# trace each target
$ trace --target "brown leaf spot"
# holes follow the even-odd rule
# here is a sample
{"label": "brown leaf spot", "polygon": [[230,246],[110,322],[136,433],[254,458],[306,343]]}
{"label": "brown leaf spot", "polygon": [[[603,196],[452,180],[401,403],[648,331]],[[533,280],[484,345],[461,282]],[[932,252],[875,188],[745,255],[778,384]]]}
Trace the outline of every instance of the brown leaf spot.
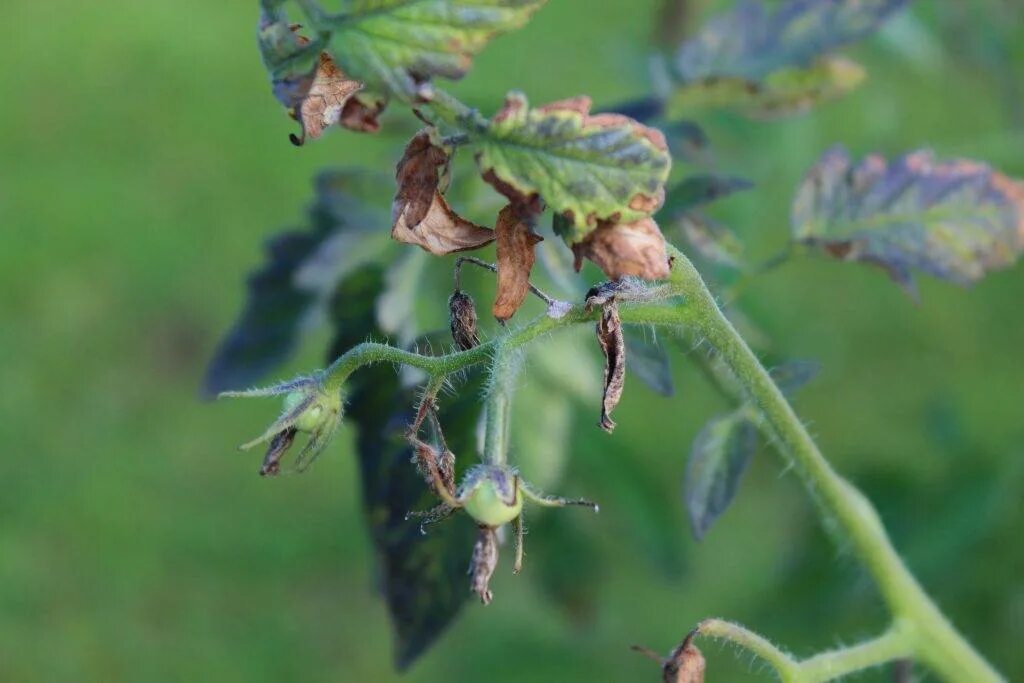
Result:
{"label": "brown leaf spot", "polygon": [[500,211],[496,222],[498,283],[496,299],[492,307],[492,314],[500,321],[508,320],[522,304],[529,290],[529,276],[535,261],[535,245],[543,239],[533,232],[533,220],[536,214],[517,206],[509,204]]}
{"label": "brown leaf spot", "polygon": [[605,304],[602,310],[602,315],[596,326],[597,337],[605,358],[604,379],[604,389],[599,426],[610,434],[617,424],[611,419],[611,413],[617,405],[621,397],[624,385],[625,373],[625,347],[623,333],[616,303],[612,300]]}
{"label": "brown leaf spot", "polygon": [[655,212],[664,204],[665,192],[663,186],[655,195],[651,195],[640,193],[636,194],[630,201],[629,208],[651,214]]}
{"label": "brown leaf spot", "polygon": [[448,164],[448,155],[443,148],[433,143],[428,130],[423,130],[412,138],[396,168],[397,192],[392,205],[392,237],[397,241],[417,245],[435,255],[442,255],[479,248],[494,240],[494,232],[462,218],[450,208],[440,191],[440,168]]}
{"label": "brown leaf spot", "polygon": [[515,118],[527,106],[524,98],[516,93],[509,93],[505,99],[502,107],[497,111],[492,120],[494,124],[499,124],[509,119]]}
{"label": "brown leaf spot", "polygon": [[315,139],[321,136],[324,129],[340,120],[345,105],[349,98],[364,86],[361,82],[351,79],[338,67],[328,53],[322,52],[316,70],[308,91],[299,105],[291,113],[302,125],[302,137],[291,136],[292,141],[297,145],[303,144],[307,138]]}
{"label": "brown leaf spot", "polygon": [[600,267],[609,278],[616,279],[626,276],[634,276],[649,280],[667,278],[670,270],[664,238],[654,220],[648,217],[629,223],[599,222],[599,226],[581,242],[572,245],[578,271],[582,258],[588,258]]}

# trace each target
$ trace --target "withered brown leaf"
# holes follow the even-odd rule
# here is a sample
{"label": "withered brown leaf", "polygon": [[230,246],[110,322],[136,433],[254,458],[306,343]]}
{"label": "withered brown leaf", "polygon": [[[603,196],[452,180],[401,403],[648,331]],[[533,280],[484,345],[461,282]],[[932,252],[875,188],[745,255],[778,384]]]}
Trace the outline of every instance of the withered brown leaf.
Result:
{"label": "withered brown leaf", "polygon": [[505,321],[512,317],[524,301],[529,291],[529,276],[535,261],[535,245],[544,239],[532,231],[535,215],[530,206],[508,204],[499,213],[495,228],[497,239],[496,251],[498,274],[497,292],[495,301],[492,307],[492,313],[499,321]]}
{"label": "withered brown leaf", "polygon": [[604,380],[604,388],[599,426],[610,434],[617,424],[611,419],[611,413],[618,404],[623,391],[626,367],[625,360],[625,346],[622,327],[616,303],[612,301],[603,306],[601,316],[596,327],[598,341],[605,357]]}
{"label": "withered brown leaf", "polygon": [[340,119],[340,124],[347,129],[359,132],[375,133],[380,130],[379,116],[387,105],[387,99],[362,92],[356,92],[344,105]]}
{"label": "withered brown leaf", "polygon": [[397,191],[392,206],[392,237],[397,241],[417,245],[436,256],[480,248],[494,240],[495,232],[464,219],[451,209],[440,192],[441,170],[448,162],[448,154],[441,146],[434,144],[429,130],[423,129],[412,138],[396,168]]}
{"label": "withered brown leaf", "polygon": [[623,223],[604,221],[582,241],[572,245],[576,271],[580,269],[583,258],[588,258],[600,267],[609,278],[616,279],[626,276],[634,276],[650,280],[667,278],[670,270],[664,237],[653,218],[647,217],[633,222]]}
{"label": "withered brown leaf", "polygon": [[299,121],[302,127],[302,137],[292,134],[289,139],[297,146],[301,146],[307,138],[314,139],[320,137],[324,129],[340,120],[344,109],[351,97],[363,87],[362,83],[348,77],[336,64],[328,53],[322,51],[308,90],[302,100],[294,105],[291,112],[292,117]]}

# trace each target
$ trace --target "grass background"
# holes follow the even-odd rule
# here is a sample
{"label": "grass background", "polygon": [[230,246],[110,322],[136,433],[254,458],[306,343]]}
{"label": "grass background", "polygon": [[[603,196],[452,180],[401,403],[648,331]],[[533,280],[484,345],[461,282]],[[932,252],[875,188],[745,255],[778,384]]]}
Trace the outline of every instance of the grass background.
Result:
{"label": "grass background", "polygon": [[[262,238],[300,219],[315,170],[340,163],[387,171],[397,157],[396,139],[335,132],[299,151],[286,142],[293,127],[272,99],[254,46],[255,0],[84,3],[7,0],[0,92],[0,498],[0,681],[298,680],[391,681],[389,626],[374,591],[369,547],[362,527],[349,434],[308,476],[260,480],[255,459],[234,451],[269,415],[260,404],[204,404],[196,398],[203,365],[242,301],[241,275],[259,261]],[[875,269],[807,260],[770,273],[742,299],[748,315],[786,356],[820,359],[825,371],[798,397],[798,407],[832,461],[876,500],[900,550],[950,616],[1011,680],[1024,679],[1024,550],[1020,541],[1024,484],[1024,315],[1024,271],[1000,272],[969,291],[922,281],[923,304],[915,307]],[[589,414],[576,425],[568,492],[576,475],[602,503],[601,518],[584,524],[595,547],[596,601],[585,619],[567,618],[531,583],[500,569],[492,607],[470,606],[438,646],[403,677],[406,681],[657,680],[654,666],[625,649],[635,641],[666,651],[704,615],[725,615],[766,633],[800,655],[879,631],[884,617],[863,574],[828,544],[801,489],[770,451],[758,455],[734,505],[700,546],[689,538],[678,493],[689,440],[722,403],[680,355],[675,364],[679,394],[669,402],[639,388],[626,392],[611,441],[596,433]],[[1009,173],[1024,177],[1024,20],[1011,3],[915,3],[912,12],[851,53],[870,69],[868,84],[842,101],[785,121],[754,122],[728,115],[705,116],[719,170],[753,179],[759,187],[713,211],[736,229],[756,257],[770,255],[784,243],[791,191],[805,169],[832,143],[893,154],[922,146],[987,160]],[[646,52],[656,3],[552,0],[527,28],[495,41],[455,92],[489,112],[509,87],[523,88],[537,102],[587,92],[606,105],[647,91]],[[709,644],[713,680],[767,680],[759,666]],[[642,499],[619,494],[618,482],[602,476],[607,458],[625,461]],[[314,342],[282,374],[319,365],[321,344]],[[647,535],[662,552],[641,552],[631,538]],[[537,554],[532,563],[562,563],[559,553]]]}

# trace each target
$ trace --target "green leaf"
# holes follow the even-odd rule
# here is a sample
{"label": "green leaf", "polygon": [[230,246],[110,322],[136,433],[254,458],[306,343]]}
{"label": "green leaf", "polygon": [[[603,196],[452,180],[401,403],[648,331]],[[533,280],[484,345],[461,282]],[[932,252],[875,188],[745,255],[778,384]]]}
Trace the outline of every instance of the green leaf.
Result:
{"label": "green leaf", "polygon": [[703,538],[714,522],[727,508],[734,498],[741,477],[748,465],[756,445],[756,425],[751,421],[747,407],[742,407],[734,412],[713,418],[698,434],[691,448],[684,486],[684,498],[693,532],[697,539]]}
{"label": "green leaf", "polygon": [[912,268],[961,285],[972,284],[989,272],[1012,265],[1024,249],[1024,186],[981,163],[963,159],[937,160],[930,151],[915,151],[890,163],[874,154],[855,164],[845,150],[837,147],[827,152],[805,178],[796,195],[791,215],[794,240],[841,260],[863,262],[880,266],[912,296],[917,296],[911,274]]}
{"label": "green leaf", "polygon": [[786,362],[778,366],[773,367],[769,372],[773,380],[782,393],[790,397],[811,381],[820,373],[821,363],[817,361],[796,359]]}
{"label": "green leaf", "polygon": [[653,391],[661,396],[672,397],[675,390],[667,351],[656,335],[654,329],[645,329],[639,326],[625,326],[624,333],[628,376],[638,378]]}
{"label": "green leaf", "polygon": [[698,212],[693,212],[682,215],[678,222],[688,243],[698,254],[709,262],[732,268],[742,268],[744,264],[744,245],[728,227]]}
{"label": "green leaf", "polygon": [[505,104],[485,130],[474,133],[478,148],[479,166],[486,179],[509,197],[539,196],[554,211],[568,218],[568,230],[562,235],[569,244],[580,241],[602,221],[630,222],[647,217],[661,205],[671,160],[664,138],[660,132],[619,114],[589,114],[590,99],[581,97],[531,109],[522,94],[513,92],[507,96]]}
{"label": "green leaf", "polygon": [[672,220],[694,209],[735,193],[753,188],[754,184],[750,181],[742,178],[707,174],[691,176],[667,191],[664,204],[658,213],[658,219]]}
{"label": "green leaf", "polygon": [[[376,553],[379,587],[387,605],[395,636],[395,666],[405,669],[435,642],[457,615],[469,593],[466,576],[476,531],[466,515],[460,515],[430,528],[428,535],[421,534],[418,519],[406,520],[408,511],[430,509],[437,501],[411,463],[412,452],[402,434],[411,421],[417,396],[416,389],[402,388],[394,368],[383,364],[360,369],[349,382],[346,420],[358,427],[357,448],[359,457],[364,510]],[[370,264],[352,274],[339,285],[332,306],[332,318],[338,332],[328,357],[332,361],[337,355],[379,332],[376,322],[376,302],[386,284],[383,268]],[[473,459],[481,383],[479,373],[450,400],[442,400],[439,412],[449,447],[464,459]]]}
{"label": "green leaf", "polygon": [[905,6],[910,0],[788,0],[771,13],[760,1],[748,0],[736,5],[732,11],[715,17],[695,36],[681,45],[671,62],[671,75],[679,85],[669,98],[668,115],[672,118],[684,115],[699,107],[737,107],[749,113],[760,115],[781,114],[805,109],[817,102],[834,98],[857,86],[864,78],[864,70],[855,63],[830,55],[832,51],[867,37],[895,12]]}
{"label": "green leaf", "polygon": [[309,213],[309,227],[280,234],[270,239],[266,244],[267,262],[249,277],[247,302],[239,318],[219,345],[207,369],[203,385],[204,395],[213,396],[222,391],[249,387],[290,357],[302,335],[323,319],[325,303],[339,279],[358,266],[378,256],[388,246],[387,233],[366,229],[373,224],[372,215],[352,197],[363,194],[366,173],[343,170],[323,174],[315,180],[316,199]]}
{"label": "green leaf", "polygon": [[345,10],[337,14],[327,14],[312,0],[300,2],[316,30],[329,37],[330,52],[348,75],[364,82],[372,91],[404,97],[417,93],[422,82],[434,76],[457,80],[470,69],[473,57],[495,36],[522,26],[545,0],[355,0],[345,3]]}

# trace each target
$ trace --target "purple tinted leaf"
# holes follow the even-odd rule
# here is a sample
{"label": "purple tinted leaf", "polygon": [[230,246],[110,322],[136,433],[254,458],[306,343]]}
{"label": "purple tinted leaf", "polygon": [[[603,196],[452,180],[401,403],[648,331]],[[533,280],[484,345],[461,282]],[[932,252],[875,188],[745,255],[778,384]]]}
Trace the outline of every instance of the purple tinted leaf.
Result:
{"label": "purple tinted leaf", "polygon": [[698,254],[709,262],[732,268],[741,268],[744,264],[743,254],[744,250],[743,245],[732,231],[726,226],[705,216],[698,212],[684,214],[678,221],[679,225],[688,243]]}
{"label": "purple tinted leaf", "polygon": [[364,196],[364,185],[369,183],[368,175],[343,170],[321,174],[315,182],[316,199],[309,212],[309,227],[280,234],[270,239],[266,246],[267,262],[247,279],[247,302],[237,321],[219,345],[207,368],[202,392],[209,397],[225,390],[251,386],[291,356],[309,322],[316,320],[316,309],[321,308],[338,280],[349,270],[363,262],[386,244],[386,240],[362,226],[371,224],[370,215],[353,197]]}
{"label": "purple tinted leaf", "polygon": [[727,508],[732,501],[756,446],[756,427],[748,416],[746,408],[742,407],[731,413],[715,417],[697,435],[691,449],[684,486],[684,499],[694,535],[698,540],[703,538],[714,522]]}
{"label": "purple tinted leaf", "polygon": [[[466,588],[466,572],[476,530],[465,514],[432,526],[426,535],[420,532],[420,519],[406,519],[408,511],[429,509],[438,502],[410,461],[414,453],[402,434],[412,420],[418,393],[415,388],[403,388],[397,373],[388,364],[365,367],[349,380],[346,421],[358,427],[357,446],[364,513],[375,552],[378,586],[393,626],[395,666],[401,670],[407,667],[434,644],[458,615],[469,594]],[[372,263],[356,270],[340,282],[330,307],[336,335],[328,356],[329,361],[368,337],[381,337],[375,306],[386,285],[384,269]],[[460,458],[472,460],[483,373],[474,373],[454,397],[440,401],[439,414],[447,443]]]}
{"label": "purple tinted leaf", "polygon": [[788,0],[771,14],[761,3],[754,0],[744,0],[728,13],[715,17],[695,36],[680,47],[674,59],[675,74],[685,83],[711,78],[729,77],[760,81],[773,72],[787,67],[809,67],[817,59],[836,49],[865,38],[877,29],[891,14],[907,5],[910,0]]}
{"label": "purple tinted leaf", "polygon": [[916,151],[891,162],[872,154],[855,165],[846,151],[838,147],[828,151],[808,173],[797,192],[792,211],[793,239],[841,260],[865,262],[879,266],[913,296],[915,292],[911,273],[914,269],[962,285],[972,284],[989,272],[1012,265],[1024,249],[1024,186],[983,164],[965,159],[937,160],[930,151]]}

